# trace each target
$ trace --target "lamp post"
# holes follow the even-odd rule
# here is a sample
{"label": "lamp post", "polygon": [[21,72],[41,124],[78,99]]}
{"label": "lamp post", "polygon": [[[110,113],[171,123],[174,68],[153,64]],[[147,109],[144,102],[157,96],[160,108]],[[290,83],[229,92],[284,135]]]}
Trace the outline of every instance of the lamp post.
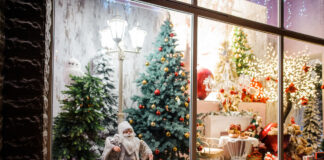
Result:
{"label": "lamp post", "polygon": [[125,58],[125,53],[134,53],[138,54],[142,48],[146,33],[144,30],[140,29],[138,25],[135,27],[130,31],[129,32],[133,46],[133,47],[137,49],[135,51],[122,49],[119,44],[123,39],[123,38],[127,24],[125,20],[120,17],[117,16],[112,19],[107,21],[108,25],[110,29],[112,38],[116,44],[117,50],[111,50],[107,52],[108,54],[113,53],[118,53],[119,65],[119,70],[118,68],[119,74],[119,90],[118,94],[119,98],[118,103],[118,123],[122,122],[124,119],[124,113],[122,113],[123,109],[123,62]]}

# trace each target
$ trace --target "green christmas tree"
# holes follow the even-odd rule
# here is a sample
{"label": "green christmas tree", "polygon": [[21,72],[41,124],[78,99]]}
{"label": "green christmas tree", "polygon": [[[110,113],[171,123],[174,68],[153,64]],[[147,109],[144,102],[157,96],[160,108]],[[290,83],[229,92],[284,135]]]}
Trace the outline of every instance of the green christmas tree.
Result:
{"label": "green christmas tree", "polygon": [[232,49],[233,53],[232,58],[233,62],[235,62],[236,66],[236,70],[238,75],[243,74],[244,70],[248,69],[249,67],[249,61],[252,59],[253,55],[254,54],[250,53],[251,47],[248,45],[247,36],[242,29],[243,28],[236,27],[235,26],[233,30],[232,43]]}
{"label": "green christmas tree", "polygon": [[100,155],[95,152],[95,146],[104,146],[104,141],[100,138],[98,133],[104,129],[100,122],[102,121],[103,117],[101,110],[104,105],[103,98],[103,87],[100,81],[100,79],[92,76],[88,67],[87,68],[87,73],[83,77],[71,76],[72,81],[71,85],[67,85],[67,90],[62,92],[63,94],[67,95],[67,98],[63,100],[61,108],[62,110],[56,118],[55,116],[54,125],[54,131],[53,154],[55,159],[71,159],[73,158],[83,160],[92,160],[97,159]]}
{"label": "green christmas tree", "polygon": [[104,98],[103,96],[104,104],[105,104],[101,109],[102,112],[104,116],[102,123],[103,127],[104,125],[104,129],[102,132],[101,137],[106,138],[104,137],[111,136],[112,136],[117,133],[117,113],[118,111],[116,106],[117,104],[117,97],[114,91],[115,87],[113,83],[113,68],[111,62],[112,61],[110,57],[106,55],[105,51],[103,49],[102,52],[98,56],[94,58],[92,62],[93,62],[92,72],[96,77],[100,78],[103,85],[103,91],[105,94]]}
{"label": "green christmas tree", "polygon": [[175,34],[172,28],[173,26],[170,20],[166,20],[161,27],[161,30],[156,41],[156,51],[148,56],[146,64],[147,67],[145,73],[142,73],[136,82],[142,93],[142,96],[135,96],[131,98],[138,104],[138,109],[134,108],[125,110],[128,115],[127,119],[133,127],[137,135],[148,144],[154,153],[155,159],[174,160],[185,159],[180,155],[188,154],[189,150],[189,102],[190,100],[187,91],[189,83],[188,78],[188,74],[184,69],[184,64],[182,61],[183,54],[175,50],[176,44]]}

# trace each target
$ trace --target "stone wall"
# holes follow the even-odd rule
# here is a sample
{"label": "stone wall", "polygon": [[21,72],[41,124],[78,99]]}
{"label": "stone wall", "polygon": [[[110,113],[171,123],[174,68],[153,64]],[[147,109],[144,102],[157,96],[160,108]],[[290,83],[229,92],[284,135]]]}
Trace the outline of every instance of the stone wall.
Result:
{"label": "stone wall", "polygon": [[47,114],[48,90],[49,62],[50,52],[49,48],[50,44],[50,36],[45,28],[49,26],[46,20],[50,21],[51,17],[46,15],[51,13],[49,9],[46,13],[46,7],[51,6],[51,1],[35,1],[13,0],[6,0],[4,12],[5,18],[5,23],[4,34],[5,32],[4,63],[2,76],[4,76],[3,83],[3,107],[2,111],[3,117],[3,146],[2,155],[3,159],[45,159],[47,156],[46,148],[47,135],[43,131],[47,129],[47,121],[44,117],[44,113]]}

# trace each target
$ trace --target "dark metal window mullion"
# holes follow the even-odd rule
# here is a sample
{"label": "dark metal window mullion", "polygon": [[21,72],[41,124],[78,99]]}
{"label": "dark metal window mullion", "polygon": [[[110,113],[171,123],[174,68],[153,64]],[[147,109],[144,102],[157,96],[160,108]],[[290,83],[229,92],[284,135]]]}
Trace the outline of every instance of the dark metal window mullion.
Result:
{"label": "dark metal window mullion", "polygon": [[[284,38],[283,34],[280,34],[279,40],[278,43],[279,44],[278,48],[278,52],[279,54],[278,59],[279,81],[278,92],[279,96],[278,103],[278,125],[279,123],[278,130],[278,140],[277,138],[278,144],[278,157],[280,160],[284,160],[283,143],[283,137],[284,139],[283,130],[283,121],[284,123],[283,117],[284,119],[283,112],[283,107],[284,109],[283,102],[283,79],[284,51]],[[279,7],[278,14],[278,22],[280,29],[284,30],[284,0],[278,0],[278,9]]]}
{"label": "dark metal window mullion", "polygon": [[[190,145],[190,151],[189,155],[191,160],[193,160],[197,159],[196,146],[196,142],[197,136],[196,138],[197,130],[197,126],[196,128],[197,120],[197,94],[196,90],[197,86],[197,43],[198,17],[198,16],[195,12],[192,16],[192,23],[191,27],[192,39],[191,60],[191,77],[190,75],[191,86],[190,93],[191,97],[190,106],[191,106],[190,111],[190,139],[189,137]],[[196,6],[197,4],[197,0],[192,0],[192,5]]]}

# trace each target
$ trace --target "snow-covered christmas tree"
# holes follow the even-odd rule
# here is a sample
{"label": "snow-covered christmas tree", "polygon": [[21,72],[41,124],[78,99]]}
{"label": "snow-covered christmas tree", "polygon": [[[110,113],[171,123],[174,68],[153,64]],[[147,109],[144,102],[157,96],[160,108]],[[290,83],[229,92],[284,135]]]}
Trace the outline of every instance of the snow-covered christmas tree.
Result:
{"label": "snow-covered christmas tree", "polygon": [[104,127],[101,137],[105,138],[108,136],[112,136],[117,133],[117,106],[116,108],[117,102],[117,97],[115,93],[115,88],[113,80],[113,75],[114,69],[113,67],[111,58],[107,55],[105,54],[105,50],[102,50],[98,56],[93,59],[92,64],[92,72],[96,77],[100,78],[103,84],[103,90],[105,94],[104,98],[103,99],[105,104],[101,111],[104,115],[104,121],[103,119],[102,124]]}

